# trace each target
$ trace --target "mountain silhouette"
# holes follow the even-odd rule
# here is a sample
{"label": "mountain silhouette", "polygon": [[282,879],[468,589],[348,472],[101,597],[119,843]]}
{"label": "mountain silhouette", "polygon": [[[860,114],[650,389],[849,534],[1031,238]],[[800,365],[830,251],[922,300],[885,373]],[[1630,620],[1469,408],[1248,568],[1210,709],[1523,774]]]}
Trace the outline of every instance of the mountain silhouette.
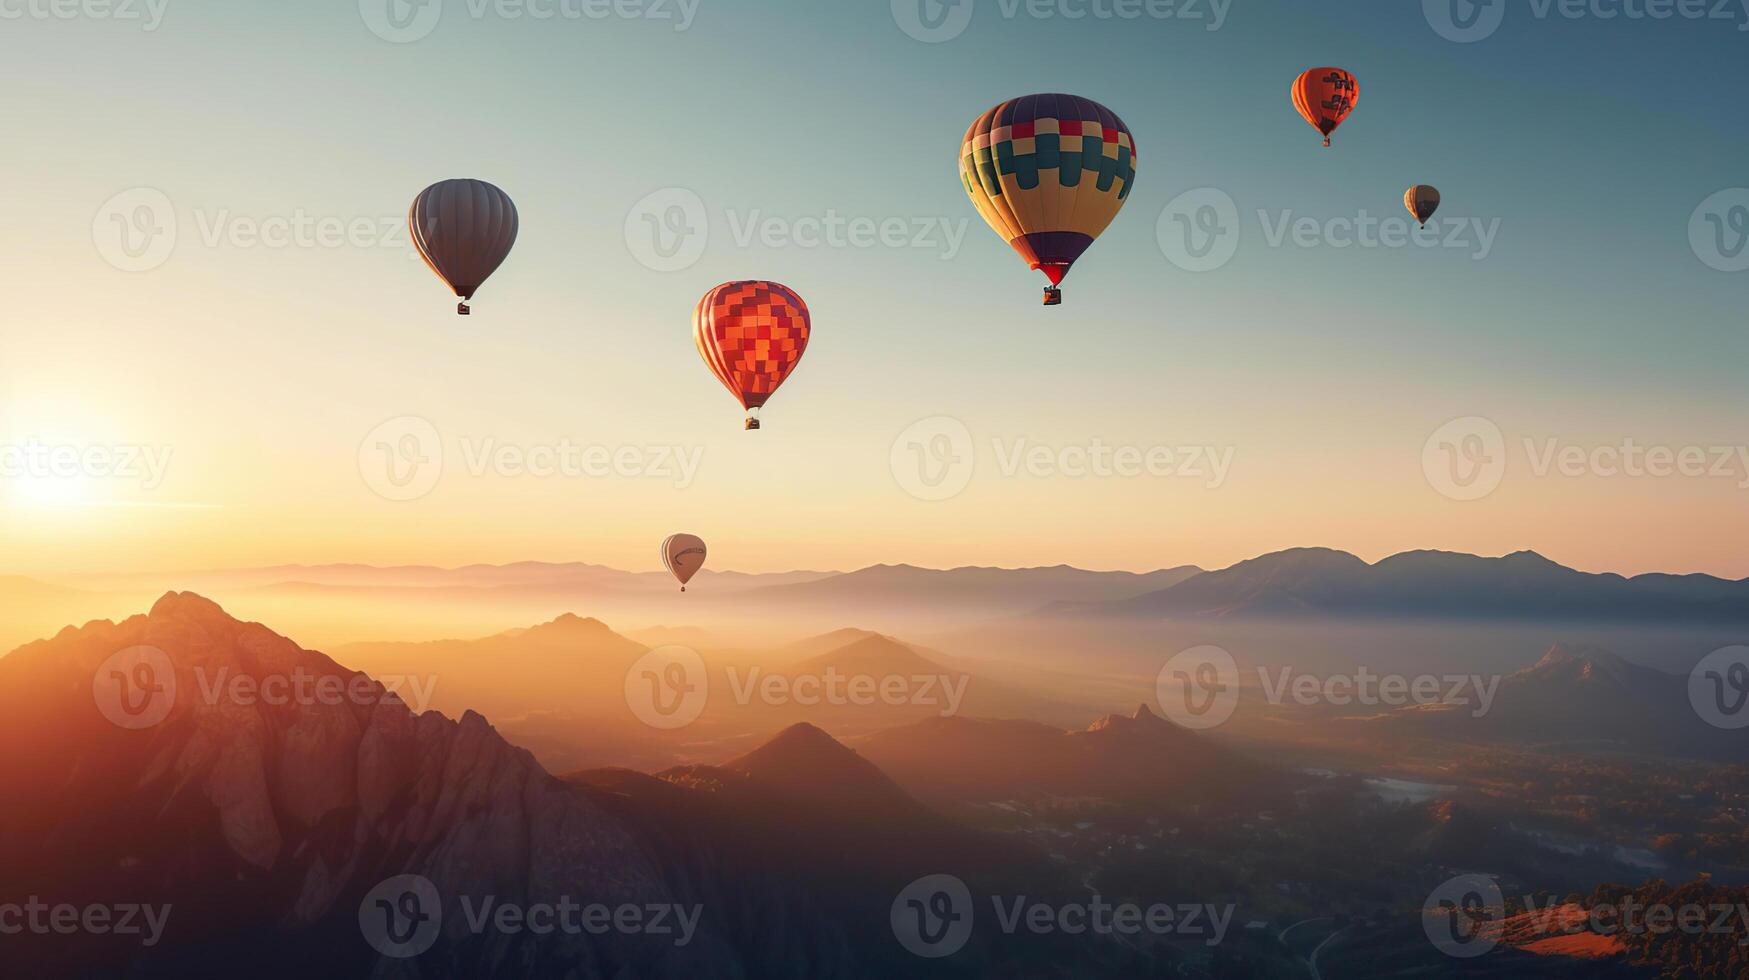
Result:
{"label": "mountain silhouette", "polygon": [[964,717],[937,718],[879,732],[857,743],[862,754],[898,783],[926,801],[978,802],[1053,796],[1140,800],[1199,792],[1217,792],[1226,787],[1248,785],[1267,770],[1155,714],[1146,704],[1130,714],[1110,714],[1082,730],[1065,730],[1032,721],[979,719]]}
{"label": "mountain silhouette", "polygon": [[[947,964],[924,964],[893,941],[888,915],[895,895],[920,875],[956,873],[979,889],[1073,896],[1078,890],[1025,848],[961,827],[923,807],[856,753],[810,725],[790,726],[756,749],[719,767],[680,767],[655,776],[609,769],[557,780],[478,715],[415,714],[380,683],[191,593],[170,593],[144,615],[67,630],[0,658],[0,738],[17,750],[0,754],[0,779],[10,802],[0,810],[0,902],[150,903],[172,911],[160,942],[144,949],[135,937],[90,934],[7,937],[7,975],[50,977],[94,975],[431,978],[504,976],[766,978],[1020,975],[1036,968],[1058,976],[1091,962],[1084,940],[1063,936],[979,939]],[[623,931],[470,930],[463,907],[490,898],[501,905],[673,906],[699,910],[690,942]],[[362,933],[375,890],[407,874],[429,880],[440,899],[439,926],[428,949],[409,960],[380,957]],[[522,633],[566,651],[577,635],[615,642],[599,621],[563,617]],[[1139,964],[1121,950],[1101,949],[1099,976],[1133,975]]]}
{"label": "mountain silhouette", "polygon": [[[794,933],[798,908],[807,909],[814,928],[842,942],[808,949],[804,959],[782,965],[808,976],[933,976],[932,967],[902,951],[892,940],[889,924],[893,896],[921,877],[946,873],[963,879],[976,892],[1074,895],[1079,887],[1026,847],[961,827],[912,798],[870,762],[813,725],[797,724],[782,730],[754,750],[719,766],[681,766],[650,775],[622,769],[586,770],[566,776],[649,839],[653,850],[670,856],[666,865],[674,890],[709,907],[731,906],[748,927],[728,937],[744,960],[764,967],[770,952],[762,936]],[[1059,937],[1020,936],[993,942],[986,935],[942,966],[958,975],[1067,975],[1090,964]],[[859,966],[844,961],[844,947],[863,950],[870,962]]]}
{"label": "mountain silhouette", "polygon": [[1324,548],[1299,548],[1261,556],[1218,571],[1205,572],[1176,585],[1131,598],[1092,603],[1054,603],[1044,608],[1046,614],[1075,617],[1157,618],[1418,617],[1465,619],[1582,619],[1590,621],[1666,621],[1684,624],[1749,622],[1749,581],[1730,581],[1709,576],[1649,574],[1631,577],[1575,571],[1527,550],[1496,558],[1435,551],[1410,551],[1370,564],[1351,554]]}
{"label": "mountain silhouette", "polygon": [[[417,715],[376,682],[257,624],[239,622],[199,595],[170,592],[145,615],[68,630],[0,659],[0,741],[31,750],[0,754],[0,783],[16,803],[0,809],[0,902],[47,894],[169,903],[176,913],[165,943],[142,954],[161,975],[198,974],[213,968],[275,976],[364,975],[376,958],[359,934],[360,901],[383,880],[408,873],[430,879],[442,895],[496,895],[501,902],[553,901],[587,881],[592,902],[671,902],[656,860],[624,823],[540,768],[527,752],[509,744],[477,713],[452,721],[435,713]],[[406,975],[492,975],[518,963],[591,977],[703,969],[726,948],[708,932],[684,949],[630,936],[502,936],[487,944],[465,943],[451,930]],[[13,968],[28,976],[93,971],[125,953],[99,935],[7,945]]]}
{"label": "mountain silhouette", "polygon": [[1561,749],[1673,755],[1704,759],[1734,760],[1749,752],[1749,732],[1724,730],[1707,724],[1689,699],[1688,678],[1632,663],[1607,649],[1592,645],[1555,643],[1533,664],[1502,678],[1486,713],[1476,714],[1481,704],[1416,706],[1389,711],[1358,723],[1367,727],[1384,727],[1400,734],[1451,740],[1499,741]]}

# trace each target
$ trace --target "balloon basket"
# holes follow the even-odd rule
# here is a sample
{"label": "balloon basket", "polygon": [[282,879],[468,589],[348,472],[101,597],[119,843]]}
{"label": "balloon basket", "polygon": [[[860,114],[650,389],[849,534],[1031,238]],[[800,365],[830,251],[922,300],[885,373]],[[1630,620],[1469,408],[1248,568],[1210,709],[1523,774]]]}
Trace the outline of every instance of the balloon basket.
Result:
{"label": "balloon basket", "polygon": [[1062,304],[1062,289],[1055,287],[1047,287],[1044,291],[1042,305],[1047,306],[1057,306]]}
{"label": "balloon basket", "polygon": [[471,316],[471,308],[464,302],[462,303],[458,303],[457,312],[460,316]]}
{"label": "balloon basket", "polygon": [[1322,145],[1326,148],[1330,147],[1332,145],[1330,137],[1326,136],[1323,141]]}
{"label": "balloon basket", "polygon": [[745,422],[745,431],[756,431],[761,429],[761,423],[759,419],[755,418],[748,418]]}

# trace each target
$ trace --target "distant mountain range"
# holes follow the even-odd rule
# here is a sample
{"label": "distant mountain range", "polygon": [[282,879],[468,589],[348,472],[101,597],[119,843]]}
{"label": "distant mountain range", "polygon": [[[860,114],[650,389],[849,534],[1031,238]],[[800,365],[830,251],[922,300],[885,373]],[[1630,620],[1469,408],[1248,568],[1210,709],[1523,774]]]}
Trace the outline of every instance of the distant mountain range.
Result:
{"label": "distant mountain range", "polygon": [[748,599],[800,604],[904,604],[915,607],[952,605],[1028,609],[1050,601],[1109,601],[1141,595],[1173,586],[1202,573],[1200,568],[1184,566],[1145,573],[1089,571],[1069,566],[1013,569],[969,567],[942,570],[903,565],[880,565],[799,583],[762,586],[749,594]]}
{"label": "distant mountain range", "polygon": [[1111,714],[1083,730],[1069,731],[1027,720],[994,720],[966,717],[935,718],[879,732],[855,743],[859,751],[901,784],[926,800],[945,802],[986,802],[1046,797],[1144,801],[1171,796],[1186,798],[1219,791],[1220,786],[1247,785],[1264,775],[1263,767],[1157,715],[1145,704],[1129,715]]}
{"label": "distant mountain range", "polygon": [[845,573],[809,571],[761,574],[705,570],[684,597],[661,572],[628,572],[594,564],[529,562],[461,567],[286,566],[206,573],[83,577],[55,585],[0,576],[0,612],[13,611],[19,635],[0,633],[0,644],[40,634],[47,623],[79,621],[137,606],[140,589],[200,589],[259,619],[292,622],[331,645],[381,634],[387,621],[418,638],[477,634],[582,608],[621,623],[656,622],[747,631],[769,630],[774,620],[796,629],[825,629],[850,621],[890,632],[938,631],[1038,617],[1067,622],[1107,622],[1438,619],[1464,622],[1561,621],[1688,627],[1749,624],[1749,579],[1734,581],[1707,575],[1585,573],[1525,551],[1495,558],[1436,551],[1406,552],[1372,563],[1340,550],[1302,548],[1272,553],[1212,572],[1185,565],[1151,572],[1091,571],[1072,567],[931,569],[905,565],[879,565]]}
{"label": "distant mountain range", "polygon": [[1668,755],[1735,761],[1749,756],[1749,730],[1725,730],[1709,725],[1695,710],[1688,693],[1688,678],[1628,662],[1611,651],[1597,646],[1555,644],[1533,665],[1502,678],[1487,712],[1476,718],[1470,706],[1412,706],[1378,714],[1358,723],[1376,738],[1411,736],[1482,742],[1497,742],[1549,750],[1596,751]]}
{"label": "distant mountain range", "polygon": [[[415,714],[373,680],[192,593],[170,593],[144,615],[62,631],[0,660],[0,787],[0,903],[142,903],[168,911],[163,932],[147,945],[134,935],[79,932],[6,937],[7,974],[47,978],[97,975],[426,978],[503,976],[765,978],[912,976],[1138,976],[1145,963],[1121,946],[1089,937],[983,934],[948,962],[918,960],[893,941],[889,910],[902,887],[924,875],[953,873],[982,891],[1070,897],[1081,890],[1026,847],[958,826],[919,804],[864,758],[811,725],[796,725],[723,766],[685,766],[650,777],[618,769],[557,780],[478,715]],[[490,899],[501,906],[677,907],[698,912],[688,943],[636,932],[469,928],[467,907]],[[393,904],[413,926],[436,913],[428,946],[411,959],[389,959],[367,945],[367,920]],[[573,618],[498,639],[554,647],[592,636],[596,655],[621,658],[636,648],[593,621]],[[441,904],[412,908],[401,875],[428,880]]]}
{"label": "distant mountain range", "polygon": [[1632,577],[1579,572],[1527,551],[1496,558],[1432,551],[1405,552],[1371,564],[1343,551],[1308,547],[1265,555],[1221,570],[1202,573],[1172,586],[1128,598],[1101,602],[1057,602],[1045,608],[1046,615],[1083,618],[1171,619],[1314,618],[1415,618],[1576,620],[1680,624],[1749,622],[1749,580],[1732,581],[1705,575],[1646,574]]}

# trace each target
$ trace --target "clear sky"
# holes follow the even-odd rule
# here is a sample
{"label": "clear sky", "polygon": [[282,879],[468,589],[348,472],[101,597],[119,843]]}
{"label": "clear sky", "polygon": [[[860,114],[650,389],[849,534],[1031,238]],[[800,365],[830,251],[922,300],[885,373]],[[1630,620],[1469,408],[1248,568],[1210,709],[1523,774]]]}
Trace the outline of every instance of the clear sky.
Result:
{"label": "clear sky", "polygon": [[[1443,39],[1420,2],[1352,4],[1250,0],[1197,0],[1122,20],[1114,0],[976,0],[960,34],[935,44],[908,37],[906,0],[629,0],[588,8],[668,16],[589,18],[580,0],[449,0],[426,37],[385,41],[379,2],[0,1],[0,122],[6,134],[0,380],[0,572],[32,574],[335,561],[461,563],[577,559],[651,568],[662,536],[689,529],[711,541],[713,566],[759,570],[907,561],[922,564],[1220,565],[1284,546],[1327,544],[1372,558],[1421,546],[1497,554],[1527,547],[1587,570],[1749,572],[1749,375],[1748,273],[1749,191],[1701,202],[1748,183],[1749,12],[1730,20],[1628,17],[1607,0],[1573,18],[1539,4],[1511,5],[1493,36],[1466,44]],[[1038,91],[1072,91],[1122,115],[1140,146],[1137,187],[1116,222],[1069,277],[1062,308],[1038,306],[1040,280],[977,218],[954,173],[959,139],[974,116],[1001,99]],[[707,287],[735,278],[774,278],[806,296],[815,317],[813,346],[754,434],[692,348],[690,310]],[[401,234],[381,241],[425,184],[460,175],[492,180],[519,203],[522,238],[465,321]],[[655,453],[678,446],[697,472],[539,477],[477,462],[484,448],[567,445]],[[1439,186],[1453,246],[1349,247],[1345,219],[1403,219],[1402,190],[1416,181]],[[1291,109],[1288,82],[1312,65],[1341,65],[1359,76],[1361,102],[1328,151]],[[1224,475],[1065,476],[1094,443],[1109,448],[1213,447]],[[1185,269],[1172,205],[1233,201],[1236,253],[1211,272]],[[710,230],[686,268],[661,269],[638,205],[656,191],[662,219],[694,193]],[[444,467],[419,500],[386,500],[375,443],[399,444],[435,431]],[[173,253],[118,258],[115,219],[140,217],[141,187],[160,193],[176,217]],[[923,221],[923,242],[813,244],[811,218]],[[1704,475],[1628,475],[1592,451],[1626,444],[1707,459]],[[1503,462],[1497,489],[1475,501],[1441,481],[1446,442]],[[260,244],[251,231],[300,217],[367,228],[354,242]],[[928,467],[972,453],[951,500],[918,500],[913,436]],[[85,457],[67,477],[30,452],[142,447],[134,467]]]}

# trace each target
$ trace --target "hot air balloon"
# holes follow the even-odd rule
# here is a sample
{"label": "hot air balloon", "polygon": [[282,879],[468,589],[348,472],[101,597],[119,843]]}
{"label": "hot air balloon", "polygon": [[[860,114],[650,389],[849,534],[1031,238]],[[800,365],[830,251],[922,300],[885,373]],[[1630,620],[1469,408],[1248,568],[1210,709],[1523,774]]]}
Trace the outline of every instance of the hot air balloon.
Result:
{"label": "hot air balloon", "polygon": [[1033,268],[1044,272],[1052,284],[1045,290],[1045,306],[1061,303],[1060,284],[1072,266],[1117,215],[1134,184],[1137,155],[1133,136],[1116,114],[1089,99],[1063,94],[1038,94],[1002,102],[974,120],[963,139],[959,167],[962,184],[982,218]]}
{"label": "hot air balloon", "polygon": [[431,185],[417,196],[409,213],[409,226],[415,246],[430,268],[461,298],[457,311],[460,316],[472,313],[467,301],[506,259],[515,242],[519,226],[518,212],[510,198],[501,190],[488,182],[470,179],[450,179]]}
{"label": "hot air balloon", "polygon": [[1343,122],[1352,111],[1358,101],[1358,84],[1354,76],[1345,70],[1331,67],[1309,69],[1298,77],[1291,88],[1293,102],[1300,115],[1324,136],[1323,146],[1331,146],[1330,136]]}
{"label": "hot air balloon", "polygon": [[665,567],[680,583],[682,592],[686,592],[686,585],[702,567],[706,558],[706,546],[702,539],[690,534],[672,534],[663,541],[660,548],[661,558]]}
{"label": "hot air balloon", "polygon": [[1437,189],[1429,185],[1418,184],[1409,188],[1405,194],[1404,201],[1408,210],[1423,227],[1436,211],[1441,203],[1441,196]]}
{"label": "hot air balloon", "polygon": [[712,372],[748,411],[746,430],[760,429],[759,411],[794,370],[806,349],[812,329],[807,306],[795,291],[774,282],[756,280],[725,283],[705,293],[694,313],[694,339],[700,353]]}

